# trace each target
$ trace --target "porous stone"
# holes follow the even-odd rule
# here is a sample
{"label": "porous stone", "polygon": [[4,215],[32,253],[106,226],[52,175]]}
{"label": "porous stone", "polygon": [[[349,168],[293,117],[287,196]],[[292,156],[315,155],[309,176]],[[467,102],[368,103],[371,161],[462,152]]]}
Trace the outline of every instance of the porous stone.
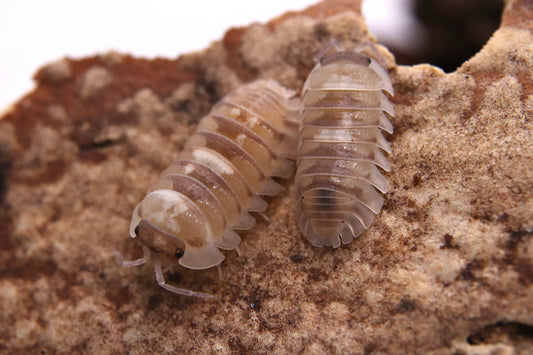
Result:
{"label": "porous stone", "polygon": [[94,96],[100,92],[107,86],[112,83],[112,76],[108,70],[102,67],[96,66],[91,68],[86,72],[82,78],[81,82],[80,91],[80,95],[82,99],[87,99]]}
{"label": "porous stone", "polygon": [[[131,210],[183,146],[198,119],[229,90],[256,78],[271,77],[298,91],[313,66],[312,57],[331,36],[352,48],[360,41],[372,39],[361,16],[359,1],[326,0],[300,12],[288,13],[265,24],[233,29],[206,50],[174,59],[139,59],[126,55],[104,55],[65,61],[70,73],[59,85],[48,65],[36,75],[37,87],[0,119],[0,300],[0,353],[308,353],[529,354],[533,346],[533,84],[533,14],[530,0],[507,1],[501,26],[478,53],[449,75],[432,65],[398,66],[385,48],[380,48],[395,89],[394,134],[387,137],[392,143],[390,187],[383,210],[369,230],[351,244],[334,250],[312,247],[298,231],[292,209],[292,182],[283,182],[285,192],[269,200],[268,221],[259,219],[254,228],[242,233],[241,257],[230,251],[222,265],[224,279],[219,281],[216,269],[197,271],[178,268],[167,273],[167,282],[216,296],[211,300],[177,296],[158,287],[150,266],[124,270],[114,262],[113,248],[132,259],[142,254],[127,234]],[[80,83],[97,67],[107,85],[93,85],[85,99],[80,96]]]}

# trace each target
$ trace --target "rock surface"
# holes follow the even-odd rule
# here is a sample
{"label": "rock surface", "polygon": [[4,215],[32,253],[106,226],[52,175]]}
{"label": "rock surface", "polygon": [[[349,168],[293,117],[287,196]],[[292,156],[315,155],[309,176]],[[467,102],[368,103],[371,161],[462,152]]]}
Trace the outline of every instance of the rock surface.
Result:
{"label": "rock surface", "polygon": [[387,175],[392,187],[383,210],[369,231],[350,244],[335,250],[313,248],[298,232],[291,208],[292,182],[285,182],[286,192],[269,200],[268,222],[260,220],[252,230],[242,233],[241,258],[231,251],[222,265],[225,280],[219,281],[216,269],[195,271],[178,268],[166,277],[176,285],[216,295],[208,300],[176,296],[158,287],[150,266],[124,270],[113,260],[113,248],[133,259],[141,254],[127,234],[131,210],[184,144],[196,121],[225,93],[252,79],[273,77],[292,89],[299,89],[312,66],[312,56],[332,36],[349,46],[370,38],[357,1],[328,0],[299,13],[289,13],[267,23],[228,30],[223,39],[202,52],[171,59],[143,60],[115,53],[77,60],[63,59],[38,71],[36,89],[18,102],[0,121],[0,309],[0,353],[21,353],[314,353],[527,354],[533,347],[533,5],[529,0],[507,2],[501,25],[481,51],[450,75],[430,65],[396,67],[392,56],[382,49],[395,89],[391,163],[393,169]]}

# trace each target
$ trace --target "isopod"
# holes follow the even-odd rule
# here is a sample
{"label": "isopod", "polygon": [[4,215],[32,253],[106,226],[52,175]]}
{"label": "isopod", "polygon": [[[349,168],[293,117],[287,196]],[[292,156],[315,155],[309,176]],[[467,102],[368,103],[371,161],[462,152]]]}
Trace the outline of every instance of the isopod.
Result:
{"label": "isopod", "polygon": [[296,218],[300,232],[316,247],[331,246],[335,248],[349,243],[373,224],[374,214],[380,213],[384,200],[376,189],[385,194],[388,190],[388,183],[377,167],[390,171],[390,165],[381,150],[391,153],[390,145],[380,131],[392,133],[393,127],[386,115],[394,116],[394,108],[385,93],[393,95],[393,87],[387,73],[377,60],[362,53],[364,49],[370,48],[378,59],[379,55],[372,44],[366,44],[351,51],[345,50],[341,43],[333,39],[321,49],[314,58],[316,64],[303,86],[298,147],[297,171],[295,178],[295,202]]}
{"label": "isopod", "polygon": [[201,119],[196,130],[172,164],[162,172],[160,177],[133,211],[130,227],[130,237],[138,240],[144,251],[144,258],[125,262],[117,252],[117,259],[123,266],[130,267],[146,263],[152,254],[155,258],[154,268],[157,281],[162,288],[181,295],[211,297],[207,294],[180,288],[165,283],[161,264],[172,265],[177,263],[186,268],[198,270],[218,266],[225,258],[219,249],[229,250],[237,248],[241,240],[235,230],[249,230],[256,221],[248,212],[263,212],[268,205],[259,195],[277,195],[281,187],[271,177],[288,178],[293,172],[294,164],[290,157],[296,146],[297,126],[286,120],[290,97],[294,94],[273,80],[260,80],[241,87],[218,102],[207,116]]}

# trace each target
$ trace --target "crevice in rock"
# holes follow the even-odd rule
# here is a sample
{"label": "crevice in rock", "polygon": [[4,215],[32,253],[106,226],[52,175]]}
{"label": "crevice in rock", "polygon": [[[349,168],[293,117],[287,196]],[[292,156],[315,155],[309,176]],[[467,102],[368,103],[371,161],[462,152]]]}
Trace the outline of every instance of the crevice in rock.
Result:
{"label": "crevice in rock", "polygon": [[499,321],[497,322],[486,326],[474,333],[468,336],[466,340],[471,345],[473,345],[503,343],[511,342],[515,344],[533,341],[533,326],[518,322],[511,322]]}
{"label": "crevice in rock", "polygon": [[116,140],[108,139],[104,139],[106,140],[92,142],[85,144],[80,145],[81,150],[82,150],[103,149],[120,143],[124,141],[123,139]]}

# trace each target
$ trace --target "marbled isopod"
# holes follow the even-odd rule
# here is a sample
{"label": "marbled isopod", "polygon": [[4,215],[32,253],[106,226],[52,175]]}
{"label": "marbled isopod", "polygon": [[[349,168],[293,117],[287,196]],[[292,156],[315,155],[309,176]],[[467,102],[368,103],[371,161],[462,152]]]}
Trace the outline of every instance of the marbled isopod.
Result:
{"label": "marbled isopod", "polygon": [[[360,47],[353,51],[346,51],[338,41],[332,39],[315,57],[316,65],[309,75],[302,89],[302,105],[300,115],[297,170],[295,178],[295,201],[296,217],[300,231],[315,247],[330,246],[336,248],[350,242],[370,226],[383,205],[383,198],[376,190],[387,193],[389,184],[377,167],[390,171],[390,165],[381,150],[391,153],[391,147],[382,135],[381,130],[392,133],[393,129],[387,115],[394,116],[394,108],[385,93],[393,95],[393,88],[387,73],[377,60],[361,53],[368,45]],[[377,53],[371,43],[369,47]]]}
{"label": "marbled isopod", "polygon": [[217,103],[208,115],[201,119],[195,132],[189,139],[177,158],[161,175],[159,179],[133,211],[130,227],[130,236],[138,240],[145,253],[143,258],[132,261],[124,261],[117,257],[124,266],[135,266],[147,262],[151,254],[156,257],[154,269],[159,286],[178,294],[204,297],[209,295],[179,288],[165,283],[161,268],[161,264],[176,263],[191,269],[204,269],[219,265],[225,258],[219,249],[229,250],[237,248],[241,240],[235,230],[246,230],[251,228],[256,221],[248,212],[262,212],[268,205],[259,195],[277,195],[281,188],[271,177],[288,178],[293,173],[294,164],[288,157],[295,152],[297,126],[286,120],[289,98],[294,94],[272,80],[261,80],[243,86]]}

